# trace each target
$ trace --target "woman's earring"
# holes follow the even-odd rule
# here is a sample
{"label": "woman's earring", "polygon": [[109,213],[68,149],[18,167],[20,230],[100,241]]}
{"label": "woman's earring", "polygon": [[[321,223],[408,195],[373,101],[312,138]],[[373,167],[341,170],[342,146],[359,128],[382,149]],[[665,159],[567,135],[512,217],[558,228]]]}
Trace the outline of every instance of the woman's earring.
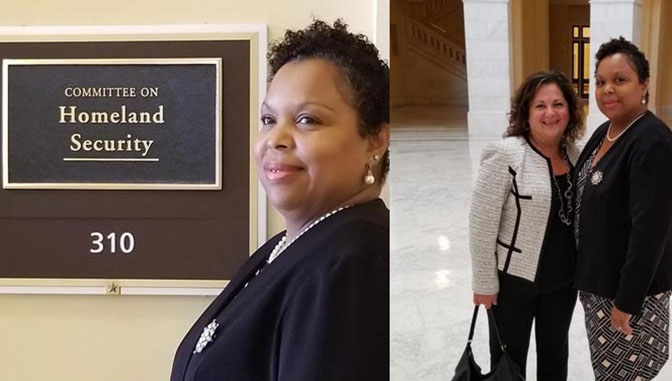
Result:
{"label": "woman's earring", "polygon": [[367,166],[367,173],[364,179],[364,180],[367,185],[371,185],[375,183],[375,178],[372,172],[371,167],[368,163]]}
{"label": "woman's earring", "polygon": [[641,101],[640,101],[642,105],[645,105],[646,104],[646,100],[645,96],[642,96]]}
{"label": "woman's earring", "polygon": [[372,171],[371,166],[371,165],[379,160],[380,156],[376,154],[370,159],[371,163],[367,163],[366,165],[367,169],[367,173],[364,179],[364,181],[367,185],[371,185],[375,183],[375,178]]}

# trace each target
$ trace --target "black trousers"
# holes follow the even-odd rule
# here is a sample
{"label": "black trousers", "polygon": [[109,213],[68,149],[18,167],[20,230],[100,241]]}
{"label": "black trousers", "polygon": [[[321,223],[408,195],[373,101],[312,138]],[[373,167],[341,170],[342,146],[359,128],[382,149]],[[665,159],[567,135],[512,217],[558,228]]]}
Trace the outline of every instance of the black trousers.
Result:
{"label": "black trousers", "polygon": [[[501,338],[512,358],[520,367],[524,376],[533,320],[535,324],[535,334],[537,353],[537,379],[545,381],[566,381],[568,372],[568,334],[572,316],[577,297],[577,291],[573,289],[571,284],[561,288],[546,292],[540,292],[534,284],[505,274],[500,274],[500,291],[498,295],[498,304],[492,307]],[[502,354],[490,321],[490,342],[491,364],[496,363]]]}

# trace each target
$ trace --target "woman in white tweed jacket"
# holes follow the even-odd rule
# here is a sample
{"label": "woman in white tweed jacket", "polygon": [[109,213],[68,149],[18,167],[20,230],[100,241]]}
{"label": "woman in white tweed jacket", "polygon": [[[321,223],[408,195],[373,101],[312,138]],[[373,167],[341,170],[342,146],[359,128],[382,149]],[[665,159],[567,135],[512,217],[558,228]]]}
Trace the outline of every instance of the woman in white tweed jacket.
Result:
{"label": "woman in white tweed jacket", "polygon": [[[475,184],[470,216],[470,246],[472,261],[474,303],[493,309],[500,333],[509,353],[524,374],[532,324],[535,320],[538,364],[536,377],[540,380],[567,380],[568,332],[577,292],[572,288],[576,259],[572,225],[573,219],[571,173],[579,152],[574,142],[583,131],[581,107],[566,76],[553,72],[539,72],[527,78],[517,91],[512,102],[508,131],[504,140],[487,146],[482,153],[481,167]],[[496,338],[491,334],[491,364],[495,363],[501,354]]]}

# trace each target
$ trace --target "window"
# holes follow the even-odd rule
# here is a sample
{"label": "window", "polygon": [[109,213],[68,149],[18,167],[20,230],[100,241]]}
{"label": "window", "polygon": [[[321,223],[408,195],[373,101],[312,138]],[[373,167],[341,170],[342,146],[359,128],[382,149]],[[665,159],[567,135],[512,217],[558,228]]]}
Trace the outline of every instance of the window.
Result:
{"label": "window", "polygon": [[571,75],[572,85],[576,93],[582,98],[586,99],[589,97],[590,63],[590,27],[585,25],[574,25],[572,28],[572,66]]}

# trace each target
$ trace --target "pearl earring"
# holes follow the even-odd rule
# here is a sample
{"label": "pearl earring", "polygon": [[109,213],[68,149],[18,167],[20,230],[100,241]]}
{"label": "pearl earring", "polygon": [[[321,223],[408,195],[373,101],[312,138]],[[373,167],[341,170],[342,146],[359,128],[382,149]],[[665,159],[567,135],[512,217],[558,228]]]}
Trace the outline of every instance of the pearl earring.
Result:
{"label": "pearl earring", "polygon": [[371,168],[369,164],[367,164],[367,173],[364,179],[364,181],[367,185],[371,185],[375,183],[375,178],[372,172]]}
{"label": "pearl earring", "polygon": [[367,163],[366,165],[367,169],[367,172],[364,178],[364,182],[368,185],[371,185],[375,183],[375,178],[372,171],[371,166],[371,164],[376,162],[379,160],[380,156],[376,154],[374,154],[374,156],[370,159],[371,163]]}

